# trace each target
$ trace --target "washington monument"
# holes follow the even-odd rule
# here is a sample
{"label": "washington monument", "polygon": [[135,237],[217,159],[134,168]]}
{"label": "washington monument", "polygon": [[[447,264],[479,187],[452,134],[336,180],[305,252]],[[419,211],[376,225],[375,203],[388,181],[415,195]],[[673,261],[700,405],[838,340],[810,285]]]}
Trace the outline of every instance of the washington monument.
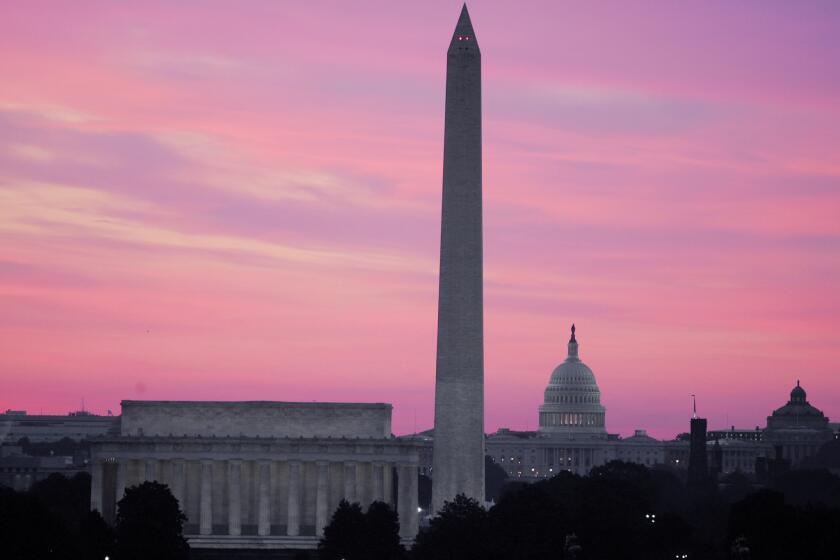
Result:
{"label": "washington monument", "polygon": [[483,295],[482,214],[481,69],[480,52],[467,9],[464,4],[447,55],[442,210],[434,437],[432,513],[438,512],[445,503],[460,493],[484,503]]}

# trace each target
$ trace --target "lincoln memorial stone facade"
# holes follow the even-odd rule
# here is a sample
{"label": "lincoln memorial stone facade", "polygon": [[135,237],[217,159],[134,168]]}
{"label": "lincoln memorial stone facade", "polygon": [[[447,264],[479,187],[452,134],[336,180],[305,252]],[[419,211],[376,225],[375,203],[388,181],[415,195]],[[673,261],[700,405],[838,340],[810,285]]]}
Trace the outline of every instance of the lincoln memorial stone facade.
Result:
{"label": "lincoln memorial stone facade", "polygon": [[391,404],[335,403],[157,401],[123,401],[120,434],[92,440],[92,475],[91,508],[99,510],[108,521],[114,522],[117,504],[125,488],[146,481],[158,481],[169,486],[187,517],[185,532],[193,548],[314,548],[340,499],[361,503],[363,507],[376,500],[390,503],[398,512],[403,539],[413,539],[418,529],[418,468],[421,443],[394,439],[391,433]]}

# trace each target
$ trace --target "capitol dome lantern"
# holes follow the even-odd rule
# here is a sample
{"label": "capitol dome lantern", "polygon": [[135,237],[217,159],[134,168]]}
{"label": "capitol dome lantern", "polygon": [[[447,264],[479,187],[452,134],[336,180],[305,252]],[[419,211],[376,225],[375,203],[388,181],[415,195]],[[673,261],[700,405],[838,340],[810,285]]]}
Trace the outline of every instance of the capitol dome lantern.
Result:
{"label": "capitol dome lantern", "polygon": [[800,385],[799,379],[797,383],[793,389],[790,394],[790,404],[804,405],[808,404],[807,401],[807,395],[804,389]]}
{"label": "capitol dome lantern", "polygon": [[566,360],[556,367],[551,375],[549,383],[545,390],[544,402],[539,409],[539,432],[546,434],[561,434],[606,437],[605,422],[605,410],[600,401],[600,392],[593,371],[580,360],[574,325],[572,325]]}

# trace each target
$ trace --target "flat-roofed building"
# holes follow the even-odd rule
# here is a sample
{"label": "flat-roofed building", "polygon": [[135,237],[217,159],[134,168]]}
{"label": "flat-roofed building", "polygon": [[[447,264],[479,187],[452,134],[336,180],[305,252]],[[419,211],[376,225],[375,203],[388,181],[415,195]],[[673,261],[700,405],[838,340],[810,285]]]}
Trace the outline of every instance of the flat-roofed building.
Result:
{"label": "flat-roofed building", "polygon": [[374,403],[152,401],[123,401],[121,434],[94,439],[91,450],[92,472],[91,508],[100,510],[108,521],[114,519],[116,503],[127,487],[152,479],[169,485],[187,517],[185,531],[192,547],[252,549],[314,548],[340,499],[361,503],[364,508],[373,501],[383,501],[395,507],[400,517],[401,536],[408,539],[416,535],[418,524],[418,468],[421,443],[395,439],[391,433],[391,404]]}
{"label": "flat-roofed building", "polygon": [[85,411],[73,412],[67,415],[29,415],[26,411],[18,410],[8,410],[0,416],[0,443],[17,443],[21,438],[26,438],[33,443],[57,441],[66,438],[76,441],[80,441],[110,433],[117,433],[119,429],[119,417],[95,415]]}

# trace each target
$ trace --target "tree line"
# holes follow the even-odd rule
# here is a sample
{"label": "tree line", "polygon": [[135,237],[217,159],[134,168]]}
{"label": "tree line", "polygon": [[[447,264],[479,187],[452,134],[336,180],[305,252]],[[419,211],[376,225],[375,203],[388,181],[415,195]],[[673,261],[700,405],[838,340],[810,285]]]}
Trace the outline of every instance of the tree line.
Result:
{"label": "tree line", "polygon": [[71,478],[58,474],[53,474],[36,484],[28,491],[18,492],[6,487],[0,487],[0,557],[16,560],[41,560],[45,559],[68,560],[138,560],[145,559],[168,560],[186,560],[189,556],[189,547],[183,535],[183,524],[185,517],[167,486],[154,482],[147,482],[127,488],[123,498],[119,501],[116,521],[113,527],[109,526],[98,511],[90,511],[90,474],[80,473]]}
{"label": "tree line", "polygon": [[[410,551],[394,546],[376,549],[356,546],[375,534],[366,534],[358,505],[342,504],[325,531],[319,550],[319,560],[543,560],[549,558],[565,560],[709,559],[764,560],[836,560],[840,546],[840,478],[825,470],[801,470],[784,473],[768,486],[760,487],[742,473],[735,473],[716,483],[688,487],[674,472],[617,461],[593,469],[587,477],[562,472],[552,478],[531,484],[509,482],[497,503],[488,510],[473,500],[459,496],[422,527]],[[396,514],[392,513],[390,542],[394,542],[398,529]],[[355,518],[355,530],[349,530],[348,518]]]}
{"label": "tree line", "polygon": [[[414,543],[406,549],[399,539],[399,519],[392,506],[376,501],[365,510],[358,504],[342,501],[326,526],[317,551],[296,553],[299,558],[318,556],[319,560],[542,560],[730,559],[739,560],[837,559],[840,548],[840,478],[826,469],[789,471],[762,487],[738,472],[701,487],[687,485],[673,472],[617,461],[593,469],[587,477],[562,472],[552,478],[531,484],[507,482],[496,504],[489,509],[460,495],[433,518],[425,520]],[[90,512],[90,477],[85,473],[69,478],[54,474],[23,493],[0,487],[0,541],[4,558],[25,560],[46,558],[92,560],[187,559],[190,553],[183,531],[184,515],[168,487],[153,481],[130,487],[118,504],[115,526],[110,528],[98,512]]]}

